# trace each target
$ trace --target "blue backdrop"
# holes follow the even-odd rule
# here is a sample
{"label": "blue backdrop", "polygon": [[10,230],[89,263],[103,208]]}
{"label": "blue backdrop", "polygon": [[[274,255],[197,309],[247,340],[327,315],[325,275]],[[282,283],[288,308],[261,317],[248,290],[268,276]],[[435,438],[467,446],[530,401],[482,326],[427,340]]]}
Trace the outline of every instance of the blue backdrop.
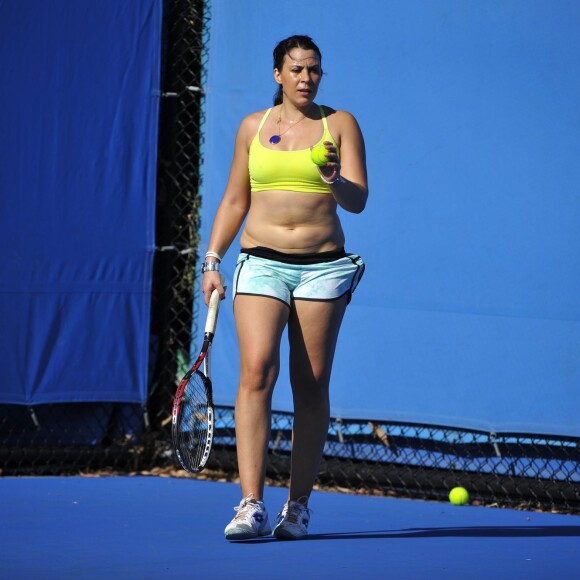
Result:
{"label": "blue backdrop", "polygon": [[[337,354],[332,383],[332,411],[336,416],[408,421],[500,431],[580,436],[580,193],[580,75],[580,3],[569,1],[490,0],[486,2],[413,0],[369,0],[357,4],[349,0],[336,0],[330,4],[298,0],[266,9],[263,2],[212,0],[209,71],[205,131],[202,250],[206,249],[211,223],[226,183],[236,130],[244,114],[270,106],[275,87],[270,53],[278,40],[295,33],[311,34],[322,49],[325,74],[317,102],[351,111],[358,119],[366,139],[371,193],[367,210],[362,215],[341,214],[347,235],[347,250],[362,254],[368,270],[347,314]],[[230,302],[223,309],[214,351],[217,403],[233,404],[237,384],[238,356]],[[292,410],[287,370],[283,369],[273,404],[278,410]],[[231,279],[239,243],[235,242],[224,262],[225,273]]]}
{"label": "blue backdrop", "polygon": [[154,216],[160,47],[161,43],[162,0],[122,2],[115,0],[30,0],[26,2],[0,2],[0,69],[3,89],[0,93],[0,323],[0,402],[28,404],[59,402],[114,401],[143,402],[146,398],[151,272],[154,243]]}

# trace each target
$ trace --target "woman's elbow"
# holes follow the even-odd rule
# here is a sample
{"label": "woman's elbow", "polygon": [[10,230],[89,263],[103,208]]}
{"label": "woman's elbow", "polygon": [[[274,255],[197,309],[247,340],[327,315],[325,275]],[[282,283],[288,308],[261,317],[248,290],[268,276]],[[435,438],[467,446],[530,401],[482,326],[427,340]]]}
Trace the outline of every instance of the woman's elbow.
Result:
{"label": "woman's elbow", "polygon": [[368,198],[368,189],[366,189],[361,191],[361,195],[358,197],[357,201],[353,206],[352,213],[359,214],[363,212],[366,207],[367,202]]}

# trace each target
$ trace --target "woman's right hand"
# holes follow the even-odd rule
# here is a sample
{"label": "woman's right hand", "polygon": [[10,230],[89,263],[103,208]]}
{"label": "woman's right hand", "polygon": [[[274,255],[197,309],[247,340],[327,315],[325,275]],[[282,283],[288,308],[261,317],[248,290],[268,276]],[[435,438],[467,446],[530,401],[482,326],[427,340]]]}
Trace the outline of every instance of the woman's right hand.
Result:
{"label": "woman's right hand", "polygon": [[208,305],[210,300],[211,295],[214,289],[217,289],[221,300],[224,300],[226,296],[225,287],[222,282],[223,277],[220,275],[219,271],[207,271],[202,274],[202,283],[201,287],[205,304]]}

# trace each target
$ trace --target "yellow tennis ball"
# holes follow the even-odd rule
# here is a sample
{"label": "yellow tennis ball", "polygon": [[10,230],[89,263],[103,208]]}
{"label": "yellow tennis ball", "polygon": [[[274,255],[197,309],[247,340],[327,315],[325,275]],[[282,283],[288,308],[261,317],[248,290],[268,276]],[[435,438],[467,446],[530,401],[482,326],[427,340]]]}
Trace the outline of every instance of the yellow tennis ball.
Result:
{"label": "yellow tennis ball", "polygon": [[455,487],[450,491],[449,496],[449,500],[452,504],[460,506],[465,505],[469,502],[469,494],[465,488],[461,487]]}
{"label": "yellow tennis ball", "polygon": [[319,144],[311,147],[311,158],[314,163],[319,166],[324,166],[328,161],[327,154],[328,152],[326,148],[323,144]]}

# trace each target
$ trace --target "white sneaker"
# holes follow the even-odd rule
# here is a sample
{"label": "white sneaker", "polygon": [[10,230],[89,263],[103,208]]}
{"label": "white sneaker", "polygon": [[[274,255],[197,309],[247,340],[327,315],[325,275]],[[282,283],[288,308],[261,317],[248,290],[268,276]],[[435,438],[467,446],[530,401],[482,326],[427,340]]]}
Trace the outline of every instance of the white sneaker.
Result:
{"label": "white sneaker", "polygon": [[253,499],[253,494],[250,494],[240,502],[239,506],[234,508],[237,513],[233,519],[227,526],[224,531],[226,540],[245,540],[267,535],[271,533],[271,528],[268,519],[268,515],[264,503]]}
{"label": "white sneaker", "polygon": [[281,512],[277,517],[277,522],[273,534],[276,538],[286,540],[294,540],[304,538],[308,533],[308,527],[311,511],[307,506],[308,497],[302,497],[295,501],[288,501],[284,506]]}

